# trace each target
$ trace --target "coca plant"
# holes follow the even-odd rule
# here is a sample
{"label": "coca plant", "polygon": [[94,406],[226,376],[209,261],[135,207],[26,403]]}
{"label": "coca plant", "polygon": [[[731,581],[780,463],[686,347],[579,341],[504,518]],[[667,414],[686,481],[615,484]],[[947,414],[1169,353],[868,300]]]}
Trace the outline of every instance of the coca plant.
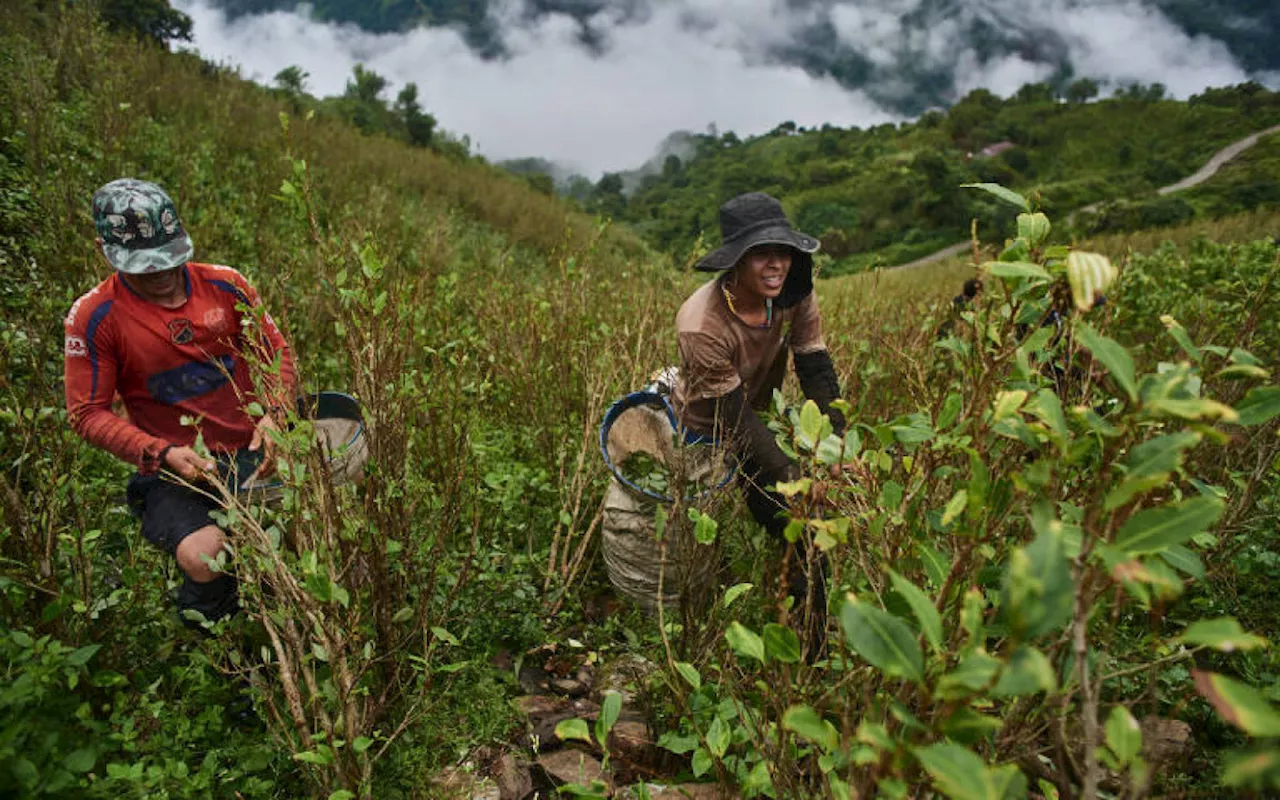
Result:
{"label": "coca plant", "polygon": [[[1107,332],[1107,306],[1098,302],[1118,272],[1105,257],[1048,244],[1050,221],[1019,195],[996,185],[976,186],[1019,207],[1017,235],[983,271],[987,291],[938,338],[915,411],[890,420],[862,420],[848,407],[849,431],[839,438],[813,403],[788,411],[778,399],[774,422],[780,443],[803,464],[805,478],[778,487],[791,501],[789,537],[807,538],[830,562],[833,615],[838,621],[825,658],[810,664],[801,656],[799,608],[758,629],[734,619],[716,652],[670,654],[669,682],[677,691],[678,724],[661,743],[691,757],[694,772],[733,781],[754,797],[906,797],[923,784],[960,800],[1042,797],[1148,796],[1158,777],[1143,748],[1143,717],[1192,691],[1174,672],[1209,655],[1266,647],[1231,617],[1194,620],[1167,615],[1189,583],[1205,578],[1203,554],[1220,519],[1246,512],[1267,472],[1228,481],[1214,471],[1212,453],[1280,416],[1280,394],[1263,363],[1243,348],[1194,343],[1176,319],[1162,320],[1183,357],[1139,369],[1133,353]],[[1230,724],[1259,739],[1280,735],[1280,716],[1256,689],[1225,675],[1194,668],[1193,685]],[[1278,785],[1280,750],[1263,744],[1225,756],[1221,782],[1233,786]],[[726,609],[747,589],[739,584],[719,604]],[[1213,398],[1229,381],[1234,407]],[[1162,695],[1165,678],[1183,695]]]}

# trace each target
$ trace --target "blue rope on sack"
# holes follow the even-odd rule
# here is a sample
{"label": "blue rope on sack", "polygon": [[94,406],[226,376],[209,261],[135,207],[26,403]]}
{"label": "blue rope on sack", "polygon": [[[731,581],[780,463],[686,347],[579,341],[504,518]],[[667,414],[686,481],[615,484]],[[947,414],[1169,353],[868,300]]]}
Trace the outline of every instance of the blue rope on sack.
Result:
{"label": "blue rope on sack", "polygon": [[[652,499],[667,503],[675,502],[674,498],[643,488],[627,478],[612,461],[608,451],[608,435],[614,423],[623,412],[639,406],[660,407],[665,413],[674,431],[679,431],[684,445],[717,446],[718,442],[712,437],[702,435],[680,427],[674,411],[667,397],[659,392],[646,389],[631,393],[614,402],[604,415],[600,430],[600,449],[605,463],[612,475],[620,482],[632,490]],[[682,498],[684,502],[693,502],[729,485],[736,472],[736,465],[728,469],[724,478],[716,485],[696,494]]]}

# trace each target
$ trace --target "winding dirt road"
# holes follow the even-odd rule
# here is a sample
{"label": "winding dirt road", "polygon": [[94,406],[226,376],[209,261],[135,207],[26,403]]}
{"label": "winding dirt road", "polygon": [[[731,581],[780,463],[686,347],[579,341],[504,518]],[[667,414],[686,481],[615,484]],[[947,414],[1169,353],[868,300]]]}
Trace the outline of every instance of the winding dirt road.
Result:
{"label": "winding dirt road", "polygon": [[1280,125],[1276,125],[1248,136],[1220,150],[1199,170],[1190,176],[1170,185],[1157,189],[1157,195],[1165,195],[1191,188],[1209,179],[1225,164],[1256,144],[1260,138],[1280,131]]}
{"label": "winding dirt road", "polygon": [[[1157,189],[1156,193],[1161,196],[1191,188],[1208,180],[1224,165],[1254,145],[1263,137],[1280,132],[1280,124],[1249,135],[1223,148],[1213,155],[1201,168],[1191,175],[1175,183]],[[904,264],[883,268],[895,270],[909,269],[926,266],[960,254],[970,246],[967,240],[942,249],[918,259]],[[1101,206],[1101,203],[1094,203],[1071,212],[1071,217],[1082,211],[1091,211]]]}

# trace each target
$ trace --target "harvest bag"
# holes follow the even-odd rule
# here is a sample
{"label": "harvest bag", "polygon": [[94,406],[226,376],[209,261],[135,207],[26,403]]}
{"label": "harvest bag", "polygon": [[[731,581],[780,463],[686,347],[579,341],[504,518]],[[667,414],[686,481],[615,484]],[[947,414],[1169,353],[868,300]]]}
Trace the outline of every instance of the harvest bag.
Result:
{"label": "harvest bag", "polygon": [[[664,386],[656,383],[615,402],[606,413],[600,431],[601,452],[612,477],[605,497],[602,530],[602,549],[609,578],[618,592],[652,613],[660,600],[667,608],[674,607],[689,590],[710,586],[717,561],[694,540],[691,525],[671,512],[674,504],[681,509],[705,505],[715,491],[727,485],[734,475],[715,442],[687,432],[682,436]],[[646,454],[673,476],[682,477],[684,485],[707,487],[679,499],[639,485],[626,475],[622,465],[636,453]],[[658,506],[668,508],[665,561],[656,530]]]}

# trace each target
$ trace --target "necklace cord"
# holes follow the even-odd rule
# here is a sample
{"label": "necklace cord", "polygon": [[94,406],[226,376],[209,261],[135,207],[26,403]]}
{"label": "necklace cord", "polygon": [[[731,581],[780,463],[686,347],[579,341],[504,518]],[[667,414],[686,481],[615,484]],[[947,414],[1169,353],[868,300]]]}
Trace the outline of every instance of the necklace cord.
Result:
{"label": "necklace cord", "polygon": [[[744,319],[736,309],[733,302],[733,296],[727,284],[721,284],[722,292],[730,311],[740,319]],[[766,321],[762,324],[753,327],[766,328],[771,327],[772,321],[773,298],[766,298]]]}

